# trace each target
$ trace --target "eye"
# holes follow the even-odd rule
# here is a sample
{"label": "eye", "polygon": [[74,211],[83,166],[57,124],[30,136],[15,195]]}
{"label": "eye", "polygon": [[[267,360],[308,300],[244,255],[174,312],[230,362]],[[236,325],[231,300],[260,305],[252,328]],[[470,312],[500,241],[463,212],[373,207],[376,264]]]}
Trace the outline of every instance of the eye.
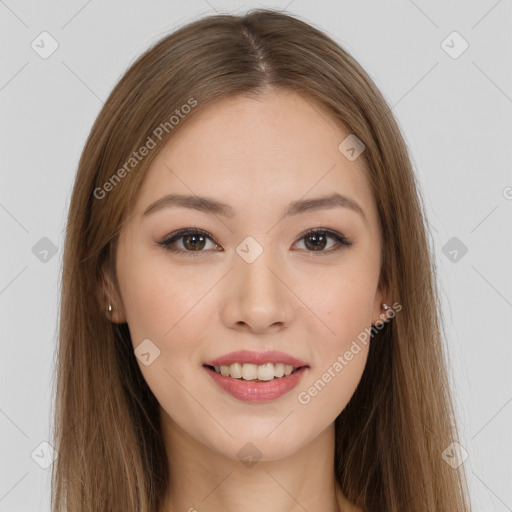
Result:
{"label": "eye", "polygon": [[[197,256],[193,253],[204,252],[203,250],[207,244],[207,239],[212,240],[212,236],[207,232],[197,228],[186,228],[174,233],[158,244],[164,247],[172,253],[185,254],[189,256]],[[182,239],[183,249],[177,248],[173,245]],[[213,243],[213,249],[217,249],[220,247],[215,243]]]}
{"label": "eye", "polygon": [[[328,229],[317,228],[309,230],[301,235],[299,242],[303,240],[307,251],[312,252],[331,253],[353,244],[353,242],[351,242],[341,234]],[[329,238],[335,242],[330,246],[328,250],[325,250]]]}
{"label": "eye", "polygon": [[[172,234],[164,240],[157,243],[172,253],[185,254],[188,256],[196,256],[196,253],[207,252],[203,249],[207,249],[208,239],[213,246],[208,249],[221,250],[219,245],[214,241],[211,234],[198,228],[185,228]],[[339,233],[328,229],[320,229],[318,228],[309,230],[301,235],[298,241],[305,240],[306,252],[330,253],[354,244]],[[334,243],[325,250],[329,239],[334,240]],[[181,240],[182,248],[176,247],[175,244]]]}

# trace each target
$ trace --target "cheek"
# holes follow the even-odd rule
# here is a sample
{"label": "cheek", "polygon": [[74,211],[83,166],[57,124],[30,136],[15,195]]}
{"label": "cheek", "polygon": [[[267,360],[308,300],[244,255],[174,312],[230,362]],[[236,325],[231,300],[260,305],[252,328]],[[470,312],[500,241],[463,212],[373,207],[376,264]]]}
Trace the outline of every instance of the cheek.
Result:
{"label": "cheek", "polygon": [[322,335],[316,336],[315,350],[317,354],[317,363],[299,390],[297,398],[299,404],[312,415],[320,415],[325,422],[333,421],[349,401],[358,385],[366,365],[370,339],[373,305],[378,279],[378,261],[373,265],[364,264],[361,258],[335,273],[330,274],[328,280],[319,280],[324,285],[315,288],[304,301],[315,306],[311,308],[322,321]]}
{"label": "cheek", "polygon": [[305,417],[320,417],[324,427],[334,421],[347,405],[354,393],[359,383],[365,367],[368,353],[368,345],[361,343],[356,343],[334,353],[329,357],[323,367],[317,369],[303,384],[297,393],[297,400],[300,413]]}
{"label": "cheek", "polygon": [[199,339],[202,330],[201,321],[206,315],[202,300],[212,285],[191,267],[177,270],[169,264],[165,254],[156,256],[148,254],[144,257],[127,260],[120,267],[119,273],[123,302],[134,345],[138,344],[142,339],[149,338],[153,340],[162,348],[169,345],[176,339],[183,339],[183,332],[187,333],[187,339]]}
{"label": "cheek", "polygon": [[[194,421],[200,411],[196,401],[190,397],[198,395],[194,390],[196,374],[200,370],[201,352],[201,341],[207,332],[213,309],[207,295],[215,280],[197,272],[192,266],[185,270],[173,268],[165,258],[147,256],[145,265],[142,259],[125,261],[124,267],[120,265],[119,272],[120,283],[125,283],[121,289],[134,350],[145,340],[149,338],[156,348],[149,344],[152,360],[147,366],[139,357],[137,363],[146,382],[162,407],[173,418],[179,418],[181,422]],[[193,429],[193,424],[184,425],[187,431]]]}
{"label": "cheek", "polygon": [[311,305],[311,309],[323,323],[322,347],[325,353],[332,355],[333,351],[338,351],[342,349],[361,333],[366,328],[371,326],[373,305],[377,286],[378,276],[372,269],[361,265],[355,265],[350,268],[344,269],[321,276],[315,280],[316,286],[308,290],[303,289],[301,297],[304,297],[304,302]]}
{"label": "cheek", "polygon": [[320,296],[317,305],[317,310],[326,312],[321,317],[327,328],[323,328],[321,336],[316,337],[315,349],[317,363],[297,391],[297,401],[308,415],[321,417],[326,426],[337,417],[350,400],[358,385],[366,365],[370,341],[371,317],[371,310],[374,293],[371,283],[360,279],[356,275],[349,278],[339,278]]}

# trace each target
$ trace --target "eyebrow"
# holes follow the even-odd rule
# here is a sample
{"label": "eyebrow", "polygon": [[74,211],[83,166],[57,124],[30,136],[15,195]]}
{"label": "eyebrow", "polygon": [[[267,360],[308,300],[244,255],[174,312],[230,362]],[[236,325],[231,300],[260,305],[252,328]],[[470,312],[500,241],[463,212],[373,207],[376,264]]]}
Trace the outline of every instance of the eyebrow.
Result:
{"label": "eyebrow", "polygon": [[[150,205],[144,211],[143,216],[149,215],[164,208],[175,207],[179,207],[193,209],[212,214],[219,215],[230,218],[235,217],[235,211],[230,205],[208,197],[176,194],[168,194]],[[361,215],[367,225],[368,221],[362,208],[356,201],[346,196],[336,193],[311,199],[304,199],[293,201],[284,212],[282,218],[301,214],[313,211],[324,210],[338,207],[342,207],[350,209]]]}

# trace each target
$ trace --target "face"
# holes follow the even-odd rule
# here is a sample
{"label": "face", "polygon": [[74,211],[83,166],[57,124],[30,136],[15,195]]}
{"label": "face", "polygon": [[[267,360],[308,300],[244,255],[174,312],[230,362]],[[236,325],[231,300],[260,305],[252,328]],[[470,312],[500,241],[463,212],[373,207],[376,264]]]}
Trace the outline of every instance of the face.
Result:
{"label": "face", "polygon": [[[263,460],[279,459],[298,451],[330,427],[353,395],[366,364],[369,340],[362,342],[365,330],[378,320],[386,299],[378,288],[381,246],[378,216],[361,157],[351,162],[337,147],[350,133],[330,119],[318,104],[293,93],[269,92],[256,100],[243,97],[225,99],[199,113],[172,138],[153,161],[145,177],[129,219],[120,233],[117,255],[119,291],[115,321],[128,323],[139,368],[160,405],[166,432],[184,432],[194,443],[234,459],[242,456],[249,440],[258,449]],[[168,195],[191,196],[173,202]],[[329,196],[331,201],[316,201]]]}

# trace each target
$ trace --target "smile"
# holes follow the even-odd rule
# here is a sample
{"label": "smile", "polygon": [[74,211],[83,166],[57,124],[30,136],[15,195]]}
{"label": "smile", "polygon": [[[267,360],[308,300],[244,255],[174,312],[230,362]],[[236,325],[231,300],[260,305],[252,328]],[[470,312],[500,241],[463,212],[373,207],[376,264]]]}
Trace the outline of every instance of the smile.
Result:
{"label": "smile", "polygon": [[[203,367],[216,385],[224,392],[238,400],[245,402],[266,402],[278,399],[289,392],[298,385],[303,376],[308,372],[309,368],[308,366],[297,368],[287,375],[280,377],[274,377],[270,380],[250,379],[239,378],[223,375],[210,366]],[[251,368],[251,372],[255,371]]]}
{"label": "smile", "polygon": [[224,376],[236,379],[266,381],[270,381],[276,378],[281,378],[290,375],[299,368],[291,365],[286,365],[282,363],[267,363],[262,365],[258,365],[249,363],[234,363],[230,365],[212,366],[207,365],[207,367]]}
{"label": "smile", "polygon": [[246,350],[238,350],[204,362],[203,367],[215,384],[224,392],[239,400],[246,402],[264,402],[274,400],[284,395],[296,387],[302,378],[309,370],[309,366],[305,361],[284,352],[276,351],[257,352]]}

